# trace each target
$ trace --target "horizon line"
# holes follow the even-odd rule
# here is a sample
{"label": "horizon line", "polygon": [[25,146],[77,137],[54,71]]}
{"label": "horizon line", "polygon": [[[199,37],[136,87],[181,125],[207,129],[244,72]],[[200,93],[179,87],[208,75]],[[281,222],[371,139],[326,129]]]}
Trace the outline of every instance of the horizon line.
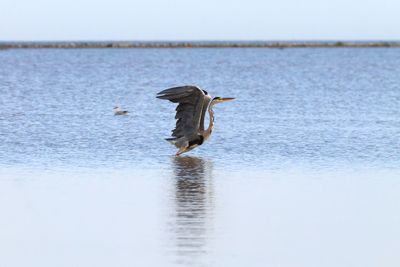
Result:
{"label": "horizon line", "polygon": [[235,40],[210,40],[196,41],[174,40],[160,40],[156,41],[146,40],[139,41],[135,40],[97,40],[79,40],[47,41],[44,40],[40,41],[0,41],[0,49],[25,48],[291,48],[314,47],[400,47],[400,40]]}

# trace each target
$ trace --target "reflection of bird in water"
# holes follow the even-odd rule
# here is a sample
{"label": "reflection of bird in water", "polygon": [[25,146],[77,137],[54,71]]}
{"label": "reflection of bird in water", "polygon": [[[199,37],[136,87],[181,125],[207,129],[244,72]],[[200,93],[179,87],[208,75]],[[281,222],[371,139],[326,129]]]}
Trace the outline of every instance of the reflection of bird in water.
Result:
{"label": "reflection of bird in water", "polygon": [[128,115],[128,111],[126,110],[121,111],[119,106],[115,106],[114,109],[114,115]]}
{"label": "reflection of bird in water", "polygon": [[[175,103],[179,103],[176,109],[176,127],[172,132],[172,138],[167,138],[166,140],[173,144],[179,149],[176,154],[177,155],[187,152],[198,146],[202,145],[204,141],[208,139],[212,132],[214,125],[214,113],[212,108],[216,104],[233,100],[234,98],[211,97],[207,92],[196,86],[183,86],[167,89],[158,93],[157,98],[169,100]],[[210,116],[208,129],[204,128],[205,117],[207,110]]]}
{"label": "reflection of bird in water", "polygon": [[185,265],[192,266],[205,260],[200,257],[207,255],[207,238],[212,227],[213,196],[212,183],[212,162],[194,157],[176,157],[173,159],[175,178],[175,214],[174,232],[176,236],[176,250],[178,260]]}

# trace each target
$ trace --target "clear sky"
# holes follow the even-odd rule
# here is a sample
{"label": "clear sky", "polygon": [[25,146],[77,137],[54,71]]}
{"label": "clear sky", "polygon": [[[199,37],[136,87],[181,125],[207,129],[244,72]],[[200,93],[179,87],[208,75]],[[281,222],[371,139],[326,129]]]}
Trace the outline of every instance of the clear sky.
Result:
{"label": "clear sky", "polygon": [[400,40],[400,0],[237,0],[107,0],[0,0],[0,40],[169,40],[338,40]]}

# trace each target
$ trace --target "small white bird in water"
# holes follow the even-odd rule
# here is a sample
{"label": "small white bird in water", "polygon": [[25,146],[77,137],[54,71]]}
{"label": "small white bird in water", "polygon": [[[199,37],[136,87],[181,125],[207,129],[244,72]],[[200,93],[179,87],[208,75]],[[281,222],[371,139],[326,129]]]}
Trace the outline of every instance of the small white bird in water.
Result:
{"label": "small white bird in water", "polygon": [[115,106],[114,109],[114,115],[128,115],[128,111],[126,110],[121,111],[119,106]]}

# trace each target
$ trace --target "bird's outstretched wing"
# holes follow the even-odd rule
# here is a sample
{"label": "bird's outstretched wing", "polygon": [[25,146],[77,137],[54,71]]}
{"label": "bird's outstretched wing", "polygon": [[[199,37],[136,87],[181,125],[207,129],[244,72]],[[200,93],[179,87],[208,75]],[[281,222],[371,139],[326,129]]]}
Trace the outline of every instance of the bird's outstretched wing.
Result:
{"label": "bird's outstretched wing", "polygon": [[203,107],[206,99],[210,98],[207,93],[207,92],[195,86],[183,86],[166,89],[162,91],[157,94],[157,98],[161,99],[165,99],[175,103],[179,103],[176,109],[176,114],[175,119],[177,119],[176,124],[176,128],[172,132],[172,136],[179,138],[185,136],[190,140],[192,138],[196,138],[199,130]]}

